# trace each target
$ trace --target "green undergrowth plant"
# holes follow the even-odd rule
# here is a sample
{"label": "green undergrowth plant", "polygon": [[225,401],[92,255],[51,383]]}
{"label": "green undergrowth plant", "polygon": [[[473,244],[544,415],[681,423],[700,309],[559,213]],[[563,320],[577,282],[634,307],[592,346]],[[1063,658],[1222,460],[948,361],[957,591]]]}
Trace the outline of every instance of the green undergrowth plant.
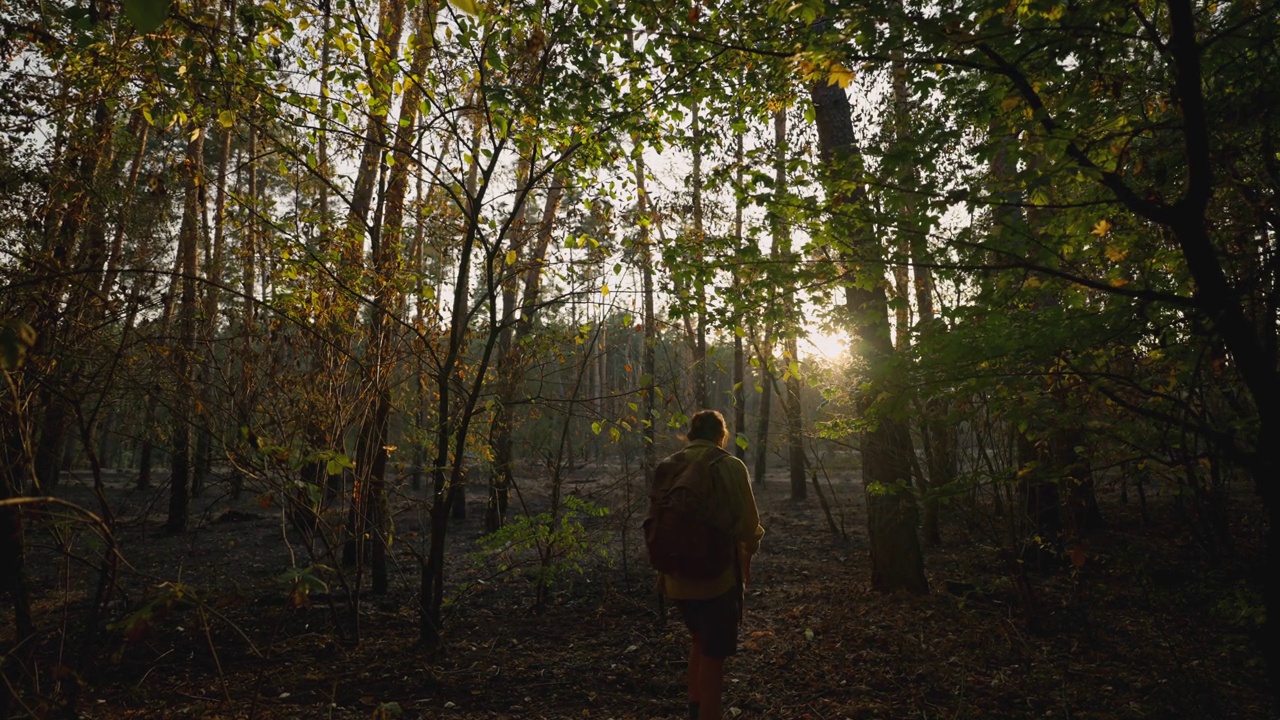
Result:
{"label": "green undergrowth plant", "polygon": [[480,550],[470,556],[477,565],[490,567],[493,576],[534,581],[536,586],[549,587],[564,584],[574,576],[584,574],[586,561],[594,556],[610,563],[607,545],[609,531],[591,525],[591,519],[606,517],[611,510],[571,494],[564,498],[557,513],[549,511],[517,517],[498,530],[479,538]]}

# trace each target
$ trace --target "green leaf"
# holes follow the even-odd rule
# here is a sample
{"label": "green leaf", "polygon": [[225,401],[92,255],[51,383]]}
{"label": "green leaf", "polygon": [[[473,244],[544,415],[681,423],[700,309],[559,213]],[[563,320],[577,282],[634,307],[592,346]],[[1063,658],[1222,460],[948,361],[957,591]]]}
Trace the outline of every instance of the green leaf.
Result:
{"label": "green leaf", "polygon": [[170,0],[124,0],[124,8],[126,16],[140,33],[150,33],[162,26],[170,11]]}
{"label": "green leaf", "polygon": [[735,441],[736,445],[740,448],[744,450],[748,449],[749,442],[747,438],[742,434],[738,434]]}
{"label": "green leaf", "polygon": [[479,16],[479,8],[475,0],[450,0],[451,4],[463,12],[475,16]]}
{"label": "green leaf", "polygon": [[336,453],[327,463],[326,468],[327,475],[333,476],[340,475],[346,469],[355,467],[354,462],[344,454],[340,453]]}

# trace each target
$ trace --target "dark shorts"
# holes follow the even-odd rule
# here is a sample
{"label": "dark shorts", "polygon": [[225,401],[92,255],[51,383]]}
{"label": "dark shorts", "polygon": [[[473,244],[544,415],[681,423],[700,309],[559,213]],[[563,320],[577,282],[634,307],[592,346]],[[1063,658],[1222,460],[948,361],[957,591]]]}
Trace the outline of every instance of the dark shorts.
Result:
{"label": "dark shorts", "polygon": [[735,588],[717,597],[703,600],[689,600],[679,599],[674,602],[690,632],[701,640],[703,656],[713,658],[723,658],[735,655],[737,650],[739,620],[741,616],[742,598],[741,589]]}

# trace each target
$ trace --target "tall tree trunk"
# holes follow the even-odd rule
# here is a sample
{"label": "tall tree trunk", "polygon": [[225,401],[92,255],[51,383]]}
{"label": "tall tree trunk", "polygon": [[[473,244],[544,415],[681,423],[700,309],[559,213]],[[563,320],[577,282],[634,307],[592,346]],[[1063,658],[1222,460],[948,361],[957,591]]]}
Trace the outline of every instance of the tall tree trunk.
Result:
{"label": "tall tree trunk", "polygon": [[[432,474],[432,500],[429,511],[430,529],[429,543],[422,569],[420,592],[419,639],[426,646],[435,647],[439,645],[444,587],[444,555],[452,490],[464,482],[466,437],[479,393],[477,388],[470,397],[455,399],[453,389],[459,367],[468,350],[472,261],[480,227],[484,195],[493,169],[492,159],[501,153],[494,151],[482,184],[479,160],[481,145],[481,126],[478,121],[473,128],[470,151],[470,166],[466,183],[465,230],[460,247],[446,344],[435,380],[437,410],[434,435],[435,455]],[[475,369],[475,384],[483,383],[490,347],[486,346],[485,355]]]}
{"label": "tall tree trunk", "polygon": [[[386,114],[392,105],[392,92],[406,8],[404,0],[382,0],[379,5],[378,36],[366,60],[372,96],[369,100],[364,143],[359,159],[346,224],[339,241],[340,267],[336,273],[341,293],[350,293],[350,298],[342,298],[329,331],[332,338],[343,338],[341,346],[351,355],[350,330],[358,326],[358,300],[362,287],[365,237],[380,234],[376,219],[370,224],[370,212],[374,207],[375,193],[384,164],[380,162],[386,134]],[[363,576],[366,551],[365,541],[368,520],[375,511],[368,485],[371,479],[377,452],[369,440],[379,429],[367,426],[367,432],[361,432],[362,441],[358,442],[355,478],[351,490],[347,539],[343,549],[343,563],[356,566],[356,586],[357,593]],[[371,415],[374,423],[379,423],[381,389],[374,386]],[[354,600],[350,605],[353,636],[359,639],[358,604]],[[370,336],[368,348],[369,353],[382,353],[378,338]],[[377,258],[373,261],[376,293]],[[373,316],[381,316],[380,308],[373,308]],[[361,448],[370,455],[360,459]],[[379,243],[375,236],[373,242],[375,249]]]}
{"label": "tall tree trunk", "polygon": [[[569,179],[567,168],[562,164],[555,172],[545,199],[542,214],[536,229],[533,248],[526,252],[523,242],[518,240],[519,265],[524,267],[522,287],[518,307],[514,303],[514,292],[504,291],[507,300],[512,301],[512,311],[519,309],[518,319],[504,312],[502,334],[498,340],[499,400],[495,408],[491,433],[495,455],[493,477],[490,484],[490,497],[486,509],[485,527],[488,532],[496,531],[504,521],[514,474],[511,412],[518,397],[519,384],[527,367],[527,360],[521,359],[516,350],[522,340],[532,329],[539,305],[538,300],[547,252],[553,235],[560,202]],[[567,157],[562,157],[560,163],[567,163]]]}
{"label": "tall tree trunk", "polygon": [[[61,215],[49,254],[55,268],[71,271],[73,263],[106,262],[102,252],[104,219],[99,216],[106,209],[98,197],[112,156],[113,120],[104,100],[95,105],[92,129],[78,153],[76,189],[66,189],[72,197]],[[73,326],[88,317],[89,303],[96,302],[99,266],[68,292],[68,281],[62,277],[73,277],[75,273],[68,272],[45,285],[34,303],[37,308],[32,326],[37,335],[39,355],[51,358],[74,358],[78,353],[66,351],[80,330]],[[52,489],[59,481],[65,433],[73,414],[70,408],[79,384],[76,362],[71,361],[54,365],[41,390],[37,407],[43,409],[34,460],[36,480],[41,487]],[[86,226],[85,238],[77,253],[77,242]],[[65,298],[66,308],[59,308]]]}
{"label": "tall tree trunk", "polygon": [[[0,649],[6,660],[0,667],[0,681],[6,685],[0,692],[0,717],[14,717],[12,704],[24,682],[26,659],[32,651],[35,632],[25,561],[25,534],[23,514],[18,506],[0,506],[0,597],[10,600],[14,615],[12,641],[0,643]],[[19,409],[19,380],[13,385],[2,383],[3,392],[0,396],[0,501],[21,498],[31,468],[30,439],[30,425]],[[0,379],[15,381],[6,369],[0,369]]]}
{"label": "tall tree trunk", "polygon": [[[26,484],[32,477],[31,429],[30,418],[22,413],[21,400],[25,393],[20,376],[10,374],[10,369],[0,368],[0,379],[7,381],[0,385],[0,492],[0,500],[16,499],[26,494]],[[7,596],[13,603],[15,628],[14,645],[3,649],[8,653],[25,643],[35,632],[27,586],[25,559],[25,532],[22,512],[18,506],[0,507],[0,597]],[[5,678],[12,679],[7,661],[2,669]],[[4,697],[10,695],[7,688],[0,695]]]}
{"label": "tall tree trunk", "polygon": [[[246,220],[243,229],[240,251],[242,294],[239,320],[241,336],[238,379],[239,385],[234,392],[235,421],[238,427],[251,429],[255,426],[253,397],[257,371],[254,346],[256,302],[256,265],[259,252],[259,215],[262,211],[258,173],[259,138],[257,124],[251,121],[248,129],[247,156],[244,160],[246,183]],[[243,479],[237,474],[233,480],[232,495],[238,499],[243,488]]]}
{"label": "tall tree trunk", "polygon": [[708,408],[707,377],[706,294],[706,284],[704,279],[706,252],[706,239],[704,223],[702,155],[703,134],[700,122],[700,102],[695,99],[692,110],[691,134],[693,147],[691,180],[693,235],[692,239],[693,253],[692,264],[695,270],[694,287],[694,307],[693,321],[695,325],[690,334],[692,358],[694,406],[698,409]]}
{"label": "tall tree trunk", "polygon": [[[735,318],[733,330],[734,334],[733,378],[732,393],[734,412],[734,424],[735,454],[738,459],[745,461],[747,447],[737,440],[746,438],[745,369],[745,360],[743,340],[745,330],[740,311],[736,308],[732,313]],[[744,180],[744,141],[742,132],[736,132],[735,137],[734,153],[736,195],[742,191]],[[735,247],[739,249],[743,248],[743,200],[735,199],[734,231]],[[741,269],[735,265],[733,271],[733,298],[741,298]]]}
{"label": "tall tree trunk", "polygon": [[[425,329],[427,306],[427,284],[428,270],[426,261],[425,226],[427,211],[431,206],[438,185],[434,182],[424,193],[423,168],[420,163],[418,167],[417,190],[418,206],[415,227],[415,267],[418,279],[415,298],[416,304],[415,328],[422,333]],[[416,363],[414,379],[417,408],[416,418],[417,428],[425,435],[414,444],[414,464],[411,482],[411,489],[418,492],[422,489],[424,470],[427,458],[427,450],[425,432],[428,427],[428,415],[431,403],[428,394],[426,352],[414,352]],[[440,247],[432,270],[435,280],[432,285],[431,302],[432,318],[438,317],[440,305],[440,290],[443,280],[446,252]],[[444,158],[448,153],[451,144],[447,138],[442,145],[432,178],[439,178],[442,172]]]}
{"label": "tall tree trunk", "polygon": [[123,247],[130,220],[134,199],[150,133],[151,124],[146,122],[141,110],[137,110],[131,120],[130,125],[137,147],[131,160],[123,196],[119,204],[116,216],[116,227],[108,253],[105,272],[99,289],[104,295],[109,294],[115,285],[123,259]]}
{"label": "tall tree trunk", "polygon": [[374,389],[373,410],[361,429],[356,471],[367,485],[366,520],[372,542],[372,593],[385,594],[388,589],[386,554],[389,540],[390,514],[386,488],[386,475],[391,404],[391,375],[394,368],[390,360],[390,346],[395,337],[388,319],[400,306],[396,283],[403,251],[403,227],[410,168],[414,166],[413,149],[418,126],[418,111],[426,65],[431,55],[437,7],[436,2],[424,2],[417,7],[409,75],[406,81],[393,146],[393,159],[385,194],[381,230],[375,238],[372,261],[375,305],[370,314],[369,329],[370,345],[365,365],[371,371],[366,384]]}
{"label": "tall tree trunk", "polygon": [[[797,336],[789,333],[784,342],[784,358],[788,364],[784,382],[785,393],[784,412],[787,421],[790,494],[791,500],[801,500],[807,497],[807,482],[806,473],[807,459],[804,447],[802,384]],[[793,313],[789,315],[799,322],[799,316]]]}
{"label": "tall tree trunk", "polygon": [[[794,501],[807,498],[806,455],[804,447],[802,385],[797,336],[803,324],[794,284],[789,279],[783,292],[784,316],[789,319],[790,328],[784,339],[785,387],[783,410],[787,423],[787,438],[790,496]],[[779,109],[774,116],[775,142],[775,192],[778,196],[776,213],[772,223],[773,240],[779,256],[791,264],[799,259],[794,257],[790,232],[781,214],[787,197],[785,167],[785,158],[787,143],[787,121],[785,109]]]}
{"label": "tall tree trunk", "polygon": [[[791,244],[789,224],[786,219],[788,142],[786,108],[779,108],[773,114],[774,142],[774,192],[773,205],[768,212],[768,220],[771,237],[770,257],[775,268],[791,262]],[[774,354],[774,323],[770,318],[764,328],[764,336],[757,350],[759,362],[761,396],[755,465],[756,481],[763,486],[767,469],[772,403],[777,378]],[[788,279],[782,294],[783,316],[789,319],[795,316],[794,284]]]}
{"label": "tall tree trunk", "polygon": [[[145,398],[138,453],[138,474],[135,487],[140,490],[150,489],[152,485],[152,474],[156,435],[156,419],[159,409],[160,387],[153,383],[143,394]],[[157,327],[167,330],[170,326],[183,258],[175,254],[174,264],[169,274],[170,284],[164,294],[160,316],[156,323]],[[134,324],[137,318],[137,309],[149,283],[150,274],[138,274],[131,285],[127,316],[124,323],[124,333],[135,332]],[[140,259],[149,258],[152,235],[146,233],[136,256]]]}
{"label": "tall tree trunk", "polygon": [[647,488],[652,485],[654,471],[657,465],[656,428],[656,361],[657,329],[655,309],[653,272],[654,259],[649,228],[649,207],[645,183],[646,172],[642,148],[638,146],[633,149],[634,174],[637,188],[637,202],[638,244],[641,252],[643,320],[643,342],[641,390],[644,401],[644,468]]}
{"label": "tall tree trunk", "polygon": [[768,463],[769,439],[775,378],[772,368],[773,364],[773,339],[771,335],[771,324],[765,331],[765,336],[758,346],[757,352],[759,377],[758,384],[760,390],[759,409],[756,430],[754,470],[755,483],[764,486]]}
{"label": "tall tree trunk", "polygon": [[166,529],[173,533],[183,532],[187,529],[193,465],[192,446],[194,403],[192,369],[196,344],[197,289],[196,280],[201,208],[200,209],[204,128],[192,122],[184,164],[185,184],[183,214],[177,255],[181,260],[180,282],[181,295],[178,313],[178,347],[174,359],[176,390],[173,407],[177,410],[173,432],[169,505]]}
{"label": "tall tree trunk", "polygon": [[[927,235],[913,199],[908,195],[903,202],[897,225],[898,249],[914,276],[914,288],[904,263],[895,266],[896,291],[901,302],[896,320],[899,335],[898,350],[903,351],[910,346],[910,316],[904,310],[909,298],[914,298],[918,322],[914,330],[921,339],[931,336],[939,330],[933,304],[933,281],[928,252]],[[933,548],[941,544],[939,505],[936,493],[953,480],[953,443],[950,432],[940,417],[948,408],[941,398],[930,398],[925,403],[920,418],[920,430],[925,458],[926,476],[921,484],[926,493],[923,505],[923,534],[925,544]],[[892,135],[901,168],[895,184],[908,189],[916,184],[917,170],[906,161],[904,148],[909,145],[914,105],[910,93],[903,47],[898,46],[890,51],[893,101]],[[900,44],[906,44],[904,27],[893,27]],[[894,8],[900,15],[903,11],[902,0],[895,0]]]}
{"label": "tall tree trunk", "polygon": [[[906,424],[898,418],[883,415],[861,438],[863,481],[866,488],[872,588],[884,592],[902,590],[920,594],[928,592],[917,529],[919,514],[911,482],[911,439]],[[840,253],[859,275],[845,287],[850,323],[868,367],[872,381],[882,393],[898,386],[889,375],[895,372],[884,277],[883,250],[874,236],[847,225],[838,211],[827,221],[837,226],[837,235],[846,245]],[[829,203],[837,209],[856,203],[838,181],[857,171],[858,158],[848,99],[843,89],[821,80],[810,85],[823,171],[828,175]],[[864,409],[870,408],[870,397],[862,399]]]}

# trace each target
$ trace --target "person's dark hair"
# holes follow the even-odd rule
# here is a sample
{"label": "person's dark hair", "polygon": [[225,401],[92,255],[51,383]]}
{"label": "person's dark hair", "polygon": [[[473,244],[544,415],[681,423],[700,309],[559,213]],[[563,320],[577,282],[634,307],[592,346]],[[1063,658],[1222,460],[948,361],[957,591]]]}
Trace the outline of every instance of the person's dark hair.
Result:
{"label": "person's dark hair", "polygon": [[703,440],[722,445],[727,437],[728,433],[724,416],[717,410],[702,410],[694,414],[690,421],[689,430],[685,437],[688,441]]}

